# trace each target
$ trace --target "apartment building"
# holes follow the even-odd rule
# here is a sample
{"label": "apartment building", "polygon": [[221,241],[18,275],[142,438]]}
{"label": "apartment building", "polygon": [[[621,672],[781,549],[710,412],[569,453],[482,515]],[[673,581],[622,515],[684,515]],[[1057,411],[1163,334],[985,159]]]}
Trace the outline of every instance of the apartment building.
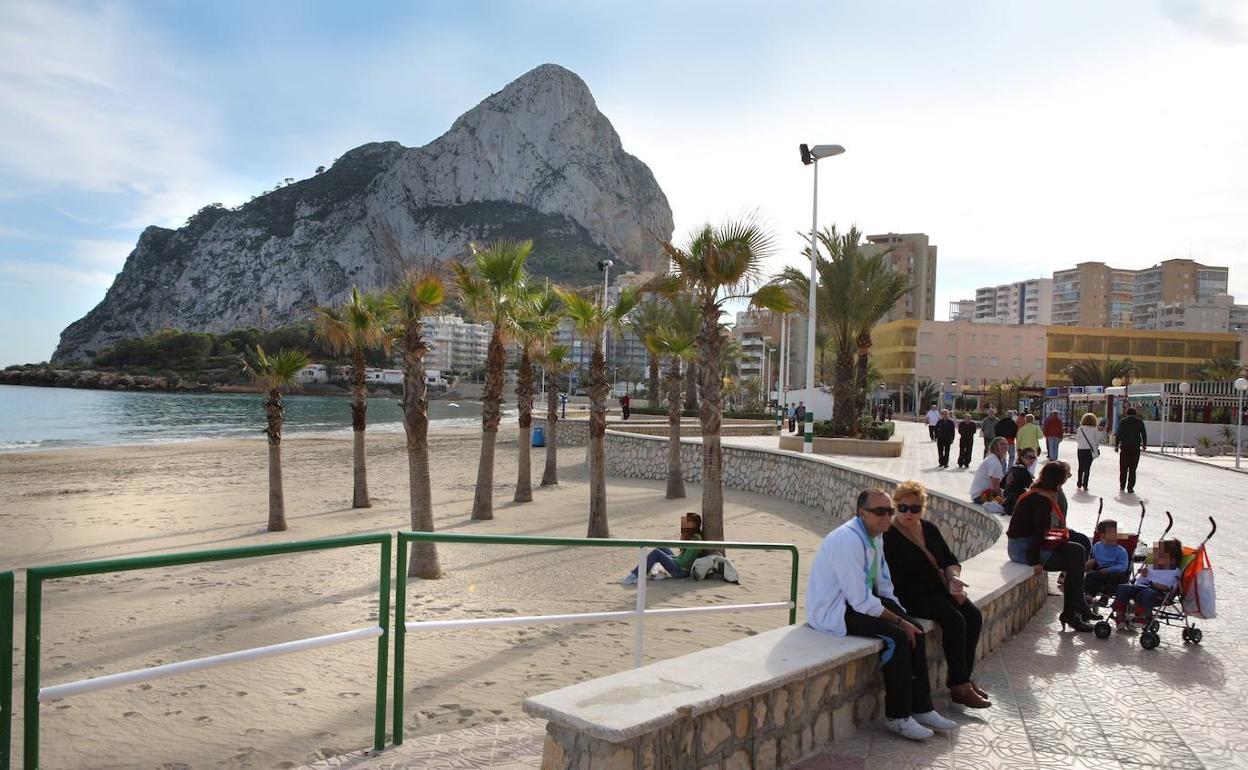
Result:
{"label": "apartment building", "polygon": [[937,246],[931,245],[928,235],[920,233],[901,234],[895,233],[865,236],[868,242],[859,247],[861,253],[870,256],[884,253],[893,271],[911,276],[913,290],[897,302],[886,318],[890,321],[902,319],[934,320],[937,261]]}
{"label": "apartment building", "polygon": [[1119,328],[1130,328],[1133,323],[1136,271],[1114,268],[1100,262],[1084,262],[1071,269],[1053,272],[1051,323],[1055,325]]}
{"label": "apartment building", "polygon": [[[1231,317],[1233,309],[1240,308],[1248,310],[1245,306],[1236,306],[1232,297],[1227,294],[1218,294],[1209,299],[1187,302],[1163,302],[1152,305],[1145,313],[1135,313],[1137,328],[1149,330],[1166,330],[1170,329],[1205,332],[1227,332],[1231,330]],[[1239,317],[1244,310],[1238,310],[1235,315]]]}
{"label": "apartment building", "polygon": [[958,390],[981,390],[1003,381],[1027,378],[1038,384],[1043,381],[1047,346],[1046,327],[1038,325],[984,324],[968,320],[939,322],[902,320],[877,325],[872,332],[873,343],[872,358],[890,390],[910,384],[917,378],[947,384],[949,393]]}
{"label": "apartment building", "polygon": [[493,328],[492,324],[479,324],[467,322],[461,317],[447,314],[426,318],[424,323],[427,336],[430,341],[430,350],[426,357],[426,367],[439,370],[466,372],[484,365]]}
{"label": "apartment building", "polygon": [[1160,305],[1193,304],[1210,304],[1215,296],[1227,294],[1228,288],[1229,268],[1202,265],[1190,259],[1175,258],[1163,261],[1156,265],[1136,272],[1133,308],[1133,325],[1137,328],[1147,329],[1160,328],[1153,324],[1152,315],[1155,308]]}
{"label": "apartment building", "polygon": [[949,320],[973,320],[975,315],[976,303],[974,299],[961,300],[951,301],[948,308]]}
{"label": "apartment building", "polygon": [[1052,322],[1053,298],[1053,278],[1036,278],[1002,285],[978,288],[973,303],[974,310],[972,320],[982,323],[1027,324],[1047,325]]}
{"label": "apartment building", "polygon": [[1045,381],[1048,386],[1070,385],[1069,366],[1079,360],[1130,359],[1135,368],[1134,378],[1141,382],[1178,381],[1192,379],[1208,359],[1225,357],[1240,360],[1240,339],[1236,334],[1208,332],[1092,328],[1048,326]]}
{"label": "apartment building", "polygon": [[[736,321],[732,330],[732,337],[737,343],[741,350],[737,363],[738,376],[743,379],[754,378],[762,379],[765,371],[764,362],[764,351],[778,351],[781,343],[781,315],[765,310],[752,309],[736,313]],[[776,371],[772,373],[773,382],[780,373]],[[780,357],[773,355],[773,367]],[[790,362],[796,359],[790,354]],[[802,358],[796,360],[804,360],[804,349]]]}

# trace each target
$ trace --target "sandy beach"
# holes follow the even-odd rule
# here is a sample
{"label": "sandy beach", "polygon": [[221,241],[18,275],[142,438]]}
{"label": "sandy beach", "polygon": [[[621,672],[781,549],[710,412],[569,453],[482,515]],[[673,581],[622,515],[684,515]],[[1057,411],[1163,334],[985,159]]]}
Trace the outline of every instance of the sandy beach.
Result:
{"label": "sandy beach", "polygon": [[[258,439],[0,454],[0,570],[59,562],[254,544],[407,528],[406,456],[401,435],[388,434],[369,438],[370,509],[352,510],[350,439],[308,438],[284,441],[288,533],[267,533],[265,444]],[[371,744],[376,643],[360,642],[65,699],[42,706],[42,767],[291,768]],[[375,548],[346,550],[98,576],[53,582],[45,588],[42,672],[45,685],[375,624],[378,560]],[[434,733],[522,716],[523,697],[631,666],[632,624],[616,623],[408,635],[405,724],[409,735]],[[409,592],[413,618],[440,619],[632,608],[636,590],[618,584],[637,556],[633,550],[448,546],[441,549],[445,580],[415,582]],[[512,504],[517,450],[513,423],[501,433],[495,480],[495,520],[475,523],[468,519],[477,468],[479,429],[442,430],[432,439],[436,527],[444,531],[584,536],[587,494],[582,448],[562,449],[560,487],[538,488],[544,449],[534,452],[534,503]],[[650,583],[652,607],[787,599],[788,559],[781,553],[740,552],[734,555],[744,584],[681,580]],[[728,491],[726,525],[728,538],[793,542],[808,556],[831,524],[809,509],[765,497]],[[700,488],[691,484],[688,500],[665,501],[661,483],[612,479],[608,496],[612,534],[618,537],[676,537],[680,511],[699,509]],[[784,624],[786,612],[770,611],[648,623],[646,659],[670,657]]]}

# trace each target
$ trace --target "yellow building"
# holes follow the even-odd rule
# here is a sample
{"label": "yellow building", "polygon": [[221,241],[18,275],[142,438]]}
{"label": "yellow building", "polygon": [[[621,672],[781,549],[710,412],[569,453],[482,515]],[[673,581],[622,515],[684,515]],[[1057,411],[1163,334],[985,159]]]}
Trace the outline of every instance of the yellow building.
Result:
{"label": "yellow building", "polygon": [[1240,360],[1238,334],[1221,333],[1050,326],[1047,330],[1047,347],[1045,384],[1049,386],[1071,385],[1068,367],[1080,360],[1130,359],[1135,368],[1134,379],[1143,382],[1179,381],[1193,378],[1197,369],[1208,359],[1224,357]]}

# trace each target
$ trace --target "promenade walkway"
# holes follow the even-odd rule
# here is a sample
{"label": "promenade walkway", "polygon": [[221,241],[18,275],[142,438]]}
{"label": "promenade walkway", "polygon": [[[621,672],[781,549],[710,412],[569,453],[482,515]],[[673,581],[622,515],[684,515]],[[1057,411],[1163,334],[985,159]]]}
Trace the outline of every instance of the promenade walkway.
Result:
{"label": "promenade walkway", "polygon": [[[1242,501],[1248,494],[1248,479],[1243,474],[1204,464],[1145,454],[1140,464],[1136,495],[1118,495],[1117,457],[1110,449],[1093,465],[1090,494],[1069,489],[1072,527],[1090,533],[1096,516],[1098,494],[1105,497],[1105,516],[1117,518],[1126,530],[1135,530],[1141,500],[1149,510],[1144,525],[1144,540],[1157,539],[1165,525],[1165,509],[1176,517],[1173,534],[1194,545],[1208,532],[1207,515],[1217,516],[1220,529],[1209,550],[1218,576],[1220,617],[1203,625],[1205,642],[1198,647],[1183,644],[1176,629],[1162,629],[1162,644],[1155,651],[1142,650],[1135,634],[1116,634],[1105,641],[1088,634],[1060,633],[1056,618],[1061,602],[1055,596],[1022,633],[978,666],[975,679],[992,694],[994,708],[973,712],[955,707],[943,709],[964,725],[952,736],[914,744],[881,731],[868,730],[801,765],[805,770],[939,768],[1210,768],[1248,768],[1248,643],[1243,632],[1248,589],[1238,578],[1248,574],[1248,515]],[[921,424],[898,423],[906,445],[901,458],[837,458],[838,462],[898,479],[914,478],[943,493],[966,497],[972,473],[937,468],[935,447]],[[771,437],[725,439],[733,444],[775,446]],[[1074,463],[1074,442],[1064,441],[1058,454]]]}
{"label": "promenade walkway", "polygon": [[[1162,644],[1154,651],[1142,650],[1135,634],[1116,634],[1105,641],[1088,634],[1060,633],[1056,618],[1061,602],[1055,596],[1022,633],[978,666],[975,679],[992,694],[993,708],[974,712],[938,702],[938,708],[962,724],[955,734],[915,744],[878,729],[863,729],[853,738],[801,763],[803,770],[907,770],[911,768],[1141,770],[1159,768],[1226,770],[1248,767],[1248,636],[1244,635],[1248,588],[1238,577],[1248,575],[1248,476],[1232,470],[1146,453],[1141,461],[1136,495],[1117,494],[1117,456],[1108,449],[1093,466],[1090,494],[1070,490],[1071,527],[1090,533],[1096,516],[1098,495],[1104,495],[1106,516],[1118,519],[1124,530],[1135,531],[1141,500],[1148,505],[1144,540],[1156,540],[1164,526],[1166,509],[1175,515],[1174,535],[1193,545],[1206,535],[1208,514],[1218,518],[1220,529],[1210,548],[1219,586],[1219,618],[1202,625],[1205,640],[1201,646],[1184,645],[1176,629],[1162,628]],[[361,770],[466,767],[539,768],[544,725],[540,719],[520,721],[419,738],[373,759],[363,752],[328,760],[315,767]],[[898,423],[906,444],[901,458],[836,458],[839,463],[898,479],[913,478],[942,493],[966,497],[972,473],[937,468],[935,447],[920,424]],[[774,436],[724,438],[726,444],[776,448]],[[1065,441],[1060,449],[1061,458],[1074,462],[1074,442]]]}

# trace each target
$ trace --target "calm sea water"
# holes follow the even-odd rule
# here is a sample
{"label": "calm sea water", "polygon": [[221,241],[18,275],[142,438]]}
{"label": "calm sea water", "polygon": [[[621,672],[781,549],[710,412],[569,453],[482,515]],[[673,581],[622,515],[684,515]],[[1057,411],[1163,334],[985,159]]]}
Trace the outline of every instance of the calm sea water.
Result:
{"label": "calm sea water", "polygon": [[[0,385],[0,452],[80,446],[163,442],[232,437],[261,437],[265,421],[261,394],[187,394],[82,390]],[[349,400],[344,397],[286,395],[285,435],[350,434]],[[431,428],[480,425],[480,403],[465,401],[456,409],[443,400],[430,402]],[[368,430],[402,433],[399,399],[369,399]]]}

